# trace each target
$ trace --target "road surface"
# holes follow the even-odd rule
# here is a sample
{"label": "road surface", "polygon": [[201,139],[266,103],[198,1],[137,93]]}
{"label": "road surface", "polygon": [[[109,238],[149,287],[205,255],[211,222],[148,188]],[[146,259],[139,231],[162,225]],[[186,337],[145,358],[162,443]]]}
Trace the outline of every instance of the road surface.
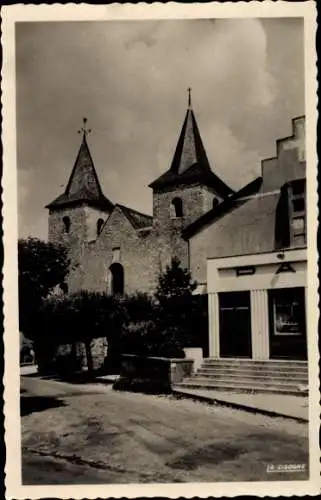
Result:
{"label": "road surface", "polygon": [[[307,480],[308,448],[308,425],[284,419],[251,414],[238,410],[216,406],[208,406],[188,400],[176,400],[169,397],[164,397],[113,391],[110,387],[98,384],[84,385],[70,384],[33,377],[22,377],[21,390],[22,437],[22,468],[23,484],[94,484],[168,482],[291,480]],[[303,464],[306,471],[283,474],[267,471],[276,464]]]}

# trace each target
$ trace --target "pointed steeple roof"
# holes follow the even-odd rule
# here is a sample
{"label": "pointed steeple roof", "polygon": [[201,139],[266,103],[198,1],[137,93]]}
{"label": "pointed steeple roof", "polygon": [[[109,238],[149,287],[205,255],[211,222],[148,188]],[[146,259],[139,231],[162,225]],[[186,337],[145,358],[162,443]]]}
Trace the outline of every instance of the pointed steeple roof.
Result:
{"label": "pointed steeple roof", "polygon": [[56,198],[55,200],[46,206],[46,208],[60,208],[71,205],[75,205],[81,203],[85,203],[103,210],[112,210],[113,205],[103,194],[90,152],[88,145],[86,136],[91,131],[86,129],[86,120],[84,117],[84,126],[80,131],[83,135],[80,147],[71,175],[64,193]]}
{"label": "pointed steeple roof", "polygon": [[160,189],[166,186],[174,184],[200,182],[213,188],[220,197],[225,198],[232,194],[233,190],[226,185],[220,178],[215,175],[210,166],[202,140],[191,103],[191,89],[188,89],[188,107],[171,165],[168,171],[163,174],[149,185],[154,189]]}

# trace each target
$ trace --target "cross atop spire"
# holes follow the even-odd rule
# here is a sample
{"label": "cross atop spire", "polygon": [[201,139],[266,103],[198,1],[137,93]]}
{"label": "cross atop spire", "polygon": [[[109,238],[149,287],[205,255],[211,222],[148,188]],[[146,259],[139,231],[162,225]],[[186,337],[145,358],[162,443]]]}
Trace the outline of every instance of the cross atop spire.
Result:
{"label": "cross atop spire", "polygon": [[183,124],[172,161],[169,170],[149,185],[154,189],[159,189],[169,185],[174,185],[192,183],[200,183],[213,188],[222,199],[226,198],[234,192],[219,178],[214,173],[211,169],[199,131],[195,116],[192,109],[191,96],[191,90],[190,86],[187,90],[188,94],[188,106]]}
{"label": "cross atop spire", "polygon": [[88,121],[86,117],[84,117],[83,120],[83,126],[78,131],[79,134],[83,133],[83,136],[84,140],[86,136],[91,133],[91,129],[88,129],[86,125],[87,125],[87,121]]}
{"label": "cross atop spire", "polygon": [[76,160],[73,168],[66,188],[63,194],[59,196],[51,203],[46,208],[59,208],[65,206],[75,205],[84,203],[95,207],[105,211],[111,211],[113,205],[103,194],[87,142],[86,137],[91,131],[87,126],[87,118],[83,118],[83,126],[77,132],[83,136]]}
{"label": "cross atop spire", "polygon": [[188,92],[188,108],[191,108],[191,92],[192,90],[190,86],[187,90]]}

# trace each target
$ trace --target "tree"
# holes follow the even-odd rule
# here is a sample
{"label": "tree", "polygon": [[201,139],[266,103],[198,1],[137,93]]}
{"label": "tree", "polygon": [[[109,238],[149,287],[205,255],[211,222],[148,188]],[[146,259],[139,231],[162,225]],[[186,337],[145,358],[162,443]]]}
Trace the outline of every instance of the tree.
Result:
{"label": "tree", "polygon": [[179,259],[172,259],[171,266],[167,266],[165,272],[159,276],[158,284],[155,296],[159,304],[159,317],[158,321],[159,329],[163,331],[166,335],[171,337],[171,342],[178,343],[183,347],[191,345],[195,336],[195,326],[197,330],[197,324],[195,321],[195,312],[193,291],[197,288],[197,283],[192,280],[191,273],[186,269],[182,268]]}
{"label": "tree", "polygon": [[193,281],[190,272],[186,269],[182,268],[179,259],[173,258],[170,266],[166,266],[166,271],[159,276],[157,289],[155,296],[161,305],[169,300],[185,299],[191,296],[197,286],[197,282]]}
{"label": "tree", "polygon": [[27,239],[19,239],[18,244],[19,293],[19,327],[27,336],[32,337],[32,332],[36,314],[41,306],[42,302],[55,287],[64,283],[69,267],[69,260],[66,248],[59,244],[48,243],[36,238],[29,238]]}

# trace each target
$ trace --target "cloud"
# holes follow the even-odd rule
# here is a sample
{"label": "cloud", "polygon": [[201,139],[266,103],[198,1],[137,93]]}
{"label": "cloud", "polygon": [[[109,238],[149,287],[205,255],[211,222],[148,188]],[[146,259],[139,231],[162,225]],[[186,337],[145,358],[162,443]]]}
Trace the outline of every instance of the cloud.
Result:
{"label": "cloud", "polygon": [[[187,99],[186,89],[191,86],[193,105],[210,162],[216,173],[233,186],[251,179],[257,170],[261,159],[274,154],[275,140],[289,132],[291,117],[304,112],[303,77],[303,54],[299,49],[303,34],[302,24],[287,20],[222,19],[217,20],[62,23],[21,23],[17,28],[17,125],[19,170],[30,173],[18,177],[22,192],[19,211],[22,231],[29,229],[42,236],[47,214],[43,207],[56,196],[68,180],[79,146],[79,137],[76,132],[80,125],[82,116],[88,116],[92,133],[88,141],[105,194],[115,202],[120,201],[142,211],[151,212],[151,194],[147,185],[169,167],[186,109]],[[291,85],[296,74],[296,86]]]}

